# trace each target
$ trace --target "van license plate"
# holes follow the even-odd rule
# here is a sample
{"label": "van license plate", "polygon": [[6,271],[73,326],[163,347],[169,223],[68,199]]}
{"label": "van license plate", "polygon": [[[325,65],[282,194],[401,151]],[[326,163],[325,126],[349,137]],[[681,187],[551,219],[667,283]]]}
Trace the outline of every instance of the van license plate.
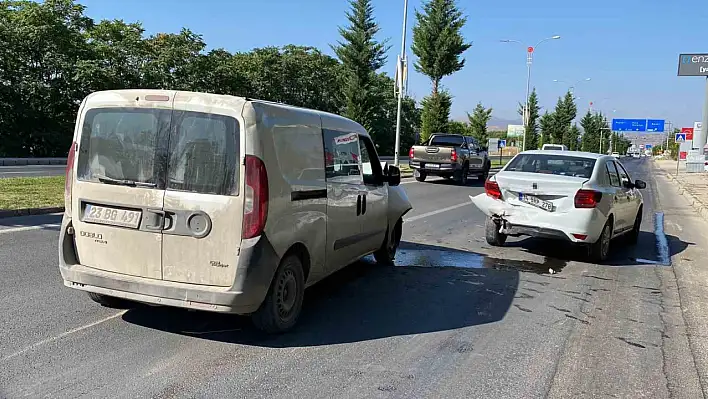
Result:
{"label": "van license plate", "polygon": [[133,228],[138,228],[142,216],[142,212],[138,211],[119,209],[88,204],[86,207],[83,218],[84,223],[85,222],[119,226]]}
{"label": "van license plate", "polygon": [[549,212],[553,212],[553,204],[548,201],[542,200],[534,196],[526,195],[519,193],[519,199],[520,201],[534,206]]}

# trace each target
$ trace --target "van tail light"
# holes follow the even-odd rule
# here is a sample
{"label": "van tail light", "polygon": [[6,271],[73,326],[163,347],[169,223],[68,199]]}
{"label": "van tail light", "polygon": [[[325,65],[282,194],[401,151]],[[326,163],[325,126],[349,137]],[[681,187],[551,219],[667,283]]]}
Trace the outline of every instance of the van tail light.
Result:
{"label": "van tail light", "polygon": [[262,234],[266,223],[268,208],[268,201],[269,195],[267,174],[264,162],[258,157],[250,155],[246,155],[245,160],[245,194],[244,215],[242,227],[242,238],[247,239],[256,237]]}
{"label": "van tail light", "polygon": [[67,162],[65,172],[65,191],[64,195],[65,199],[65,213],[67,216],[71,216],[72,197],[73,177],[73,170],[75,158],[77,144],[76,142],[72,142],[67,158]]}
{"label": "van tail light", "polygon": [[502,194],[499,186],[497,182],[488,180],[486,181],[485,182],[485,193],[492,198],[501,200],[502,198]]}
{"label": "van tail light", "polygon": [[414,149],[412,146],[409,151],[409,158],[412,159],[414,158]]}
{"label": "van tail light", "polygon": [[594,208],[598,205],[602,198],[602,192],[596,191],[595,190],[579,189],[575,196],[574,201],[575,208]]}
{"label": "van tail light", "polygon": [[457,153],[455,149],[452,149],[451,154],[451,162],[455,163],[456,162],[458,161],[458,157]]}

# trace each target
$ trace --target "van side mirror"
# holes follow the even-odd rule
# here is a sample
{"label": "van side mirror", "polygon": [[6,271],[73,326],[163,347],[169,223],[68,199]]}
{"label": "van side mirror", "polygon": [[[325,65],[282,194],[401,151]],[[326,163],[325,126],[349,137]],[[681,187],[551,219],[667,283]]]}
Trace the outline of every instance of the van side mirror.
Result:
{"label": "van side mirror", "polygon": [[637,179],[634,184],[635,188],[640,189],[645,189],[646,187],[646,182],[642,181],[644,180]]}
{"label": "van side mirror", "polygon": [[385,178],[386,176],[386,181],[388,182],[389,186],[397,186],[399,185],[401,181],[401,177],[400,170],[398,167],[392,165],[388,165],[386,169]]}

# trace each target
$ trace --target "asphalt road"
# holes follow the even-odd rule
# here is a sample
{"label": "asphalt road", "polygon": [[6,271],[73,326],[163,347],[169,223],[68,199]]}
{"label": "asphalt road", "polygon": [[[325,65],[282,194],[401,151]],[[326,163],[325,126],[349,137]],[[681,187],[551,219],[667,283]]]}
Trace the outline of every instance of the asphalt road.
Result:
{"label": "asphalt road", "polygon": [[0,166],[0,178],[25,177],[52,176],[64,176],[66,165],[25,165],[23,166]]}
{"label": "asphalt road", "polygon": [[[705,397],[699,381],[708,379],[708,350],[703,342],[707,292],[701,271],[689,262],[706,258],[708,242],[697,219],[663,183],[659,186],[650,160],[624,160],[633,177],[646,179],[644,224],[638,246],[614,242],[614,255],[608,265],[586,264],[576,250],[556,243],[548,244],[531,239],[511,239],[505,248],[490,248],[483,239],[483,218],[467,197],[483,190],[478,182],[462,188],[443,181],[403,182],[415,207],[407,217],[397,267],[380,267],[367,258],[308,290],[302,319],[294,333],[268,338],[253,330],[248,319],[163,308],[140,307],[127,311],[104,308],[90,301],[85,294],[63,287],[56,264],[58,215],[0,221],[0,397],[100,398],[263,397],[462,398]],[[661,264],[664,236],[674,265]],[[654,217],[657,213],[667,219],[655,229]]]}

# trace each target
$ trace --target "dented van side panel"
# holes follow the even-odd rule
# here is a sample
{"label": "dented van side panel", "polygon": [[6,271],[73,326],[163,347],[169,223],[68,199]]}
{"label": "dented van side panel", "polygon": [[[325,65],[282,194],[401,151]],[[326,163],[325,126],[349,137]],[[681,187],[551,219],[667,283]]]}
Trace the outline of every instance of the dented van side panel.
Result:
{"label": "dented van side panel", "polygon": [[[324,170],[324,154],[320,118],[317,112],[263,102],[254,101],[247,104],[244,110],[244,118],[247,122],[246,135],[246,153],[257,156],[263,160],[266,166],[269,184],[269,207],[265,233],[279,258],[284,257],[287,251],[297,245],[303,245],[309,258],[309,273],[307,273],[307,283],[311,284],[325,276],[326,270],[325,250],[327,217],[326,210],[327,197]],[[258,265],[255,267],[269,267],[266,265]]]}

